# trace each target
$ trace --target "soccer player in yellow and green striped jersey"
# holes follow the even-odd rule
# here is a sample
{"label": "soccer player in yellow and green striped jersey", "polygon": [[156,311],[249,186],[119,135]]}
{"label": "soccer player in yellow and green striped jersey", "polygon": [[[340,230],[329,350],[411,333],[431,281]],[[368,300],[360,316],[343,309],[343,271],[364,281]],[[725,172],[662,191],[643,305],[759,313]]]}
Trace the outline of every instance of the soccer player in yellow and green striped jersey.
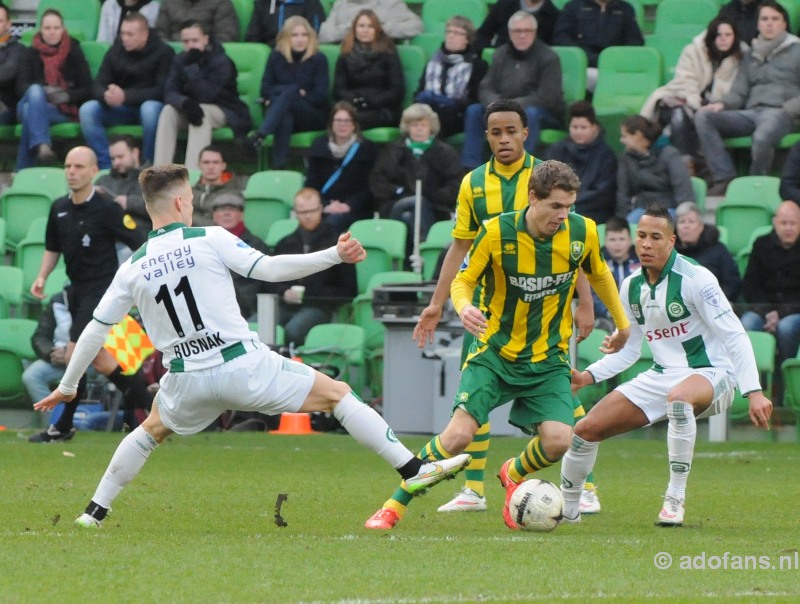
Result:
{"label": "soccer player in yellow and green striped jersey", "polygon": [[[534,167],[542,161],[525,152],[523,144],[527,136],[527,114],[518,102],[507,100],[499,100],[488,105],[485,113],[486,135],[493,155],[490,161],[467,174],[462,182],[457,203],[455,224],[452,233],[454,240],[446,255],[435,291],[428,307],[422,312],[413,336],[420,346],[433,341],[433,335],[450,292],[450,286],[459,266],[465,257],[483,222],[501,213],[525,208],[528,204],[528,184]],[[473,442],[466,450],[473,458],[465,473],[466,480],[462,490],[450,501],[440,506],[439,511],[481,511],[486,509],[484,478],[490,439],[490,425],[487,421],[478,431]],[[590,333],[594,320],[588,283],[582,277],[577,284],[581,303],[575,316],[580,332]],[[399,488],[392,497],[401,517],[410,498]],[[462,363],[472,343],[468,333],[462,351]],[[480,308],[481,289],[476,287],[474,304]],[[586,415],[576,398],[575,417]],[[592,476],[586,482],[586,489],[593,489]]]}
{"label": "soccer player in yellow and green striped jersey", "polygon": [[[535,436],[518,459],[507,461],[520,464],[518,473],[523,475],[532,464],[538,469],[557,463],[571,443],[574,407],[570,386],[571,371],[568,356],[568,341],[572,332],[571,303],[579,268],[583,269],[602,301],[606,304],[619,330],[609,337],[608,350],[617,350],[625,344],[629,330],[614,280],[602,257],[595,223],[571,212],[580,182],[571,168],[561,162],[549,161],[535,166],[529,187],[529,207],[495,217],[484,223],[451,287],[452,300],[466,330],[478,339],[464,365],[451,420],[443,432],[432,439],[419,454],[423,459],[446,459],[466,449],[493,409],[513,399],[508,421]],[[368,528],[392,529],[401,516],[393,498],[366,522]],[[472,303],[474,290],[483,279],[485,314]]]}

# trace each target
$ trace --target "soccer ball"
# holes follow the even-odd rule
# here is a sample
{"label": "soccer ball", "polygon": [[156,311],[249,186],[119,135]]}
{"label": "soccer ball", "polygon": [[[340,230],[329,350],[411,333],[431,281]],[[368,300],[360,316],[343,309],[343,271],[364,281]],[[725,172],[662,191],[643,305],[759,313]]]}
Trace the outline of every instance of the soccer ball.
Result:
{"label": "soccer ball", "polygon": [[555,529],[562,517],[563,499],[559,487],[553,483],[546,480],[536,479],[531,479],[523,482],[513,491],[509,503],[509,508],[512,518],[521,529],[540,532],[548,532]]}

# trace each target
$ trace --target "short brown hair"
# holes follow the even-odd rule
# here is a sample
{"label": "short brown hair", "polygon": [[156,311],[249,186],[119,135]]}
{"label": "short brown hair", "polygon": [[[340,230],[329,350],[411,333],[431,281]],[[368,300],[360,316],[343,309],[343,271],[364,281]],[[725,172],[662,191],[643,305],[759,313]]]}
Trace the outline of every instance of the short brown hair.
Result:
{"label": "short brown hair", "polygon": [[532,190],[538,199],[544,199],[550,196],[553,189],[558,189],[568,192],[577,192],[580,187],[580,181],[577,175],[570,166],[562,162],[555,160],[547,160],[535,166],[531,175],[528,188],[530,192]]}
{"label": "short brown hair", "polygon": [[157,202],[160,198],[165,196],[175,186],[189,181],[189,174],[187,169],[184,165],[178,164],[165,164],[147,168],[141,172],[138,179],[146,203],[149,207]]}

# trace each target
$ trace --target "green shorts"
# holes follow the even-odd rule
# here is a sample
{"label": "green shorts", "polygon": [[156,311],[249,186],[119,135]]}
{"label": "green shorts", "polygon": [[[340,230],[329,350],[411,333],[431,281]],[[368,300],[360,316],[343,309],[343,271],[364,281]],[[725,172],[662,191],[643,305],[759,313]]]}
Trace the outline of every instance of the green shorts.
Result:
{"label": "green shorts", "polygon": [[468,413],[482,426],[488,421],[490,412],[495,408],[513,399],[508,422],[529,434],[535,434],[536,425],[544,421],[556,421],[570,426],[574,425],[574,406],[570,383],[570,366],[566,359],[559,357],[550,358],[537,363],[522,362],[513,363],[503,359],[491,348],[486,347],[468,360],[463,368],[458,391],[455,398],[453,407],[462,409]]}

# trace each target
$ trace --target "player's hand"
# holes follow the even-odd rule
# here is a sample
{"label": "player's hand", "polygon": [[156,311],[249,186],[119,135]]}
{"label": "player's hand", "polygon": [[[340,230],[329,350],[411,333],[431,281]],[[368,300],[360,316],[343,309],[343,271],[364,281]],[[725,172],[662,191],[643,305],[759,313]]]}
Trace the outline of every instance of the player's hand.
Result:
{"label": "player's hand", "polygon": [[45,295],[44,294],[45,278],[41,277],[37,277],[32,284],[30,289],[30,293],[35,297],[40,300],[44,299]]}
{"label": "player's hand", "polygon": [[769,422],[772,412],[773,406],[771,401],[760,391],[748,394],[749,404],[749,416],[752,423],[756,426],[769,430]]}
{"label": "player's hand", "polygon": [[360,242],[352,237],[349,231],[340,235],[336,247],[340,257],[345,263],[354,264],[363,261],[366,257],[366,252]]}
{"label": "player's hand", "polygon": [[575,324],[578,332],[576,337],[578,342],[589,337],[594,327],[595,316],[593,304],[589,303],[579,303],[575,313]]}
{"label": "player's hand", "polygon": [[595,381],[592,375],[587,371],[582,371],[572,370],[571,383],[571,391],[574,393],[586,386],[593,384]]}
{"label": "player's hand", "polygon": [[442,315],[442,306],[438,304],[432,303],[423,310],[417,323],[414,329],[412,338],[417,344],[419,348],[424,348],[426,344],[433,344],[434,334]]}
{"label": "player's hand", "polygon": [[604,338],[602,346],[600,347],[600,351],[606,354],[616,353],[623,348],[629,337],[630,333],[630,328],[625,328],[621,330],[618,329]]}
{"label": "player's hand", "polygon": [[38,411],[47,411],[52,409],[61,402],[69,402],[75,398],[76,394],[67,395],[63,394],[57,387],[53,392],[43,399],[33,405],[34,409]]}
{"label": "player's hand", "polygon": [[466,330],[478,338],[479,338],[484,334],[487,327],[486,319],[479,309],[471,304],[467,304],[461,311],[460,316],[463,325]]}

